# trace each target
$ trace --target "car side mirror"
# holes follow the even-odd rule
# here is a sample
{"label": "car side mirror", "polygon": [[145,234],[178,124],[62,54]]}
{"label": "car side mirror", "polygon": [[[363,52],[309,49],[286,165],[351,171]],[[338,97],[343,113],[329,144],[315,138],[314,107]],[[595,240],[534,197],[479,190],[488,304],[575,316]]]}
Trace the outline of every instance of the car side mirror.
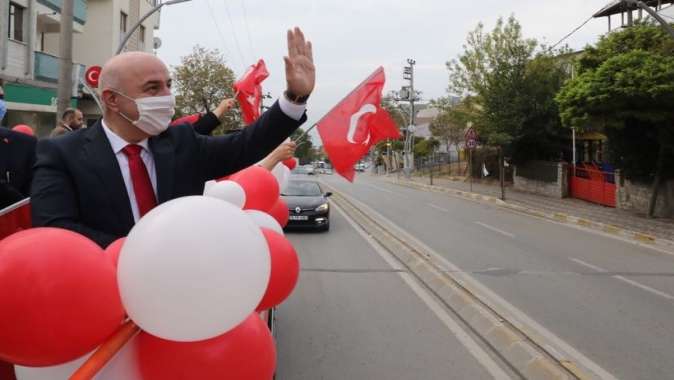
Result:
{"label": "car side mirror", "polygon": [[323,195],[326,197],[330,197],[334,194],[331,192],[327,192]]}

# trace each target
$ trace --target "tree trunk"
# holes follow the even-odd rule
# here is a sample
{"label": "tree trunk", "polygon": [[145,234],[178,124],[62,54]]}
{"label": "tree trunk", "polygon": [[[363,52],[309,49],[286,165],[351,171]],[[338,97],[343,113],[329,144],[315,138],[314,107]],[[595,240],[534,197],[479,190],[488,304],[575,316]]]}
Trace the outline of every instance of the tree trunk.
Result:
{"label": "tree trunk", "polygon": [[664,168],[665,153],[666,153],[665,145],[663,142],[660,146],[656,168],[655,178],[653,182],[652,189],[651,197],[649,203],[648,217],[653,219],[655,212],[656,204],[660,186],[662,181],[662,172]]}

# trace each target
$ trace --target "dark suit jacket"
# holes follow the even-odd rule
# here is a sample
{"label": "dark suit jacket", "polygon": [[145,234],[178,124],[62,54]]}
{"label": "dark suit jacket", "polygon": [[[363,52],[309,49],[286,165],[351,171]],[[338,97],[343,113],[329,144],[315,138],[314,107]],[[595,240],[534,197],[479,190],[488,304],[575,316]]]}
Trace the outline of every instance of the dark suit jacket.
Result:
{"label": "dark suit jacket", "polygon": [[200,117],[193,125],[194,130],[199,134],[204,135],[211,135],[214,130],[220,125],[220,121],[215,114],[209,111],[205,114],[201,115]]}
{"label": "dark suit jacket", "polygon": [[35,154],[37,139],[27,135],[4,128],[0,127],[0,209],[1,209],[29,196],[32,173],[32,167],[35,162]]}
{"label": "dark suit jacket", "polygon": [[[119,237],[126,236],[134,224],[130,203],[118,162],[99,121],[92,127],[80,130],[52,139],[41,140],[38,145],[31,198],[33,225],[38,226],[49,226],[65,228],[86,235],[104,248]],[[205,181],[231,174],[258,162],[281,143],[306,120],[306,115],[299,121],[293,120],[284,114],[277,103],[254,124],[239,134],[215,137],[197,135],[190,125],[171,127],[159,136],[150,138],[149,146],[154,158],[157,177],[157,198],[159,203],[183,196],[202,195]]]}

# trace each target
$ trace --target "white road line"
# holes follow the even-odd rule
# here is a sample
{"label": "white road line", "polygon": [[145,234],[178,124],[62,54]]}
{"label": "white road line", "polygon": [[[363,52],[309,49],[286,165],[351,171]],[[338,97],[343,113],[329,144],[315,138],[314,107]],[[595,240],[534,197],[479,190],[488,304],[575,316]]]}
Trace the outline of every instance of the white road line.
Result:
{"label": "white road line", "polygon": [[445,208],[429,203],[427,205],[432,208],[443,212],[449,212],[449,210]]}
{"label": "white road line", "polygon": [[[490,374],[495,379],[512,379],[493,359],[447,312],[432,296],[417,283],[409,273],[402,272],[398,274],[401,278],[410,288],[427,306],[451,332],[473,356]],[[373,238],[369,236],[339,206],[333,205],[333,206],[386,263],[395,269],[402,269],[401,264],[388,252],[376,242]]]}
{"label": "white road line", "polygon": [[475,224],[479,225],[494,232],[498,233],[511,238],[515,238],[515,235],[502,230],[484,223],[475,221]]}
{"label": "white road line", "polygon": [[396,193],[392,191],[375,185],[369,184],[364,184],[364,185],[380,191],[391,194],[395,194]]}
{"label": "white road line", "polygon": [[486,303],[500,313],[506,315],[512,324],[529,335],[539,337],[551,343],[555,349],[549,344],[545,344],[558,361],[566,361],[579,366],[584,370],[590,371],[598,378],[604,380],[618,380],[615,376],[587,357],[568,343],[547,329],[469,274],[465,273],[462,269],[412,235],[371,207],[361,201],[345,196],[357,207],[377,219],[385,221],[385,225],[401,237],[421,247],[425,252],[430,252],[433,258],[447,270],[453,272],[458,282],[475,293]]}
{"label": "white road line", "polygon": [[[633,280],[627,278],[621,275],[613,275],[612,278],[622,281],[633,286],[641,289],[669,300],[674,300],[674,296],[662,291],[653,288]],[[579,259],[573,258],[569,259],[581,265],[602,273],[609,272],[602,268],[585,262]]]}

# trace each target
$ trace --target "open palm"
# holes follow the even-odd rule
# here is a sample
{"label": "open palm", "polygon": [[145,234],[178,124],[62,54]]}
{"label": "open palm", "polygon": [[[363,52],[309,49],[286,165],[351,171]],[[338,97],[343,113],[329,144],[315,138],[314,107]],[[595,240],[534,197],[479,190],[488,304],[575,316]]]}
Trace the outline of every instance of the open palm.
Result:
{"label": "open palm", "polygon": [[312,45],[310,41],[306,41],[302,32],[298,27],[288,31],[288,56],[284,57],[286,74],[287,86],[288,91],[295,95],[302,97],[310,95],[314,88],[315,84],[315,69],[313,59]]}

